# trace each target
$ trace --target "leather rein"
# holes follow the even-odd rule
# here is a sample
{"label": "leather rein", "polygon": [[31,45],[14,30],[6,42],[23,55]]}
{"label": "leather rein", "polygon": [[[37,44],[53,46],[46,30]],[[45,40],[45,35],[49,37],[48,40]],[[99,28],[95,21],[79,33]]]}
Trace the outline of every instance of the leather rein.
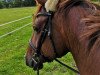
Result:
{"label": "leather rein", "polygon": [[[35,47],[32,41],[32,38],[29,43],[29,44],[31,47],[33,51],[34,49],[34,54],[32,59],[35,65],[34,65],[37,69],[37,75],[39,75],[39,63],[41,63],[40,59],[40,55],[41,56],[45,58],[45,60],[50,61],[47,56],[46,58],[41,52],[41,49],[42,45],[44,42],[47,36],[48,36],[51,42],[56,58],[58,55],[54,42],[53,38],[52,37],[52,32],[51,34],[52,30],[52,22],[53,12],[46,12],[44,13],[38,13],[37,16],[46,16],[47,18],[47,20],[44,27],[43,27],[41,35],[39,39],[39,41],[36,49],[36,47]],[[57,59],[55,59],[57,58],[53,59],[62,65],[66,67],[74,72],[79,74],[80,73],[76,70],[61,62]]]}

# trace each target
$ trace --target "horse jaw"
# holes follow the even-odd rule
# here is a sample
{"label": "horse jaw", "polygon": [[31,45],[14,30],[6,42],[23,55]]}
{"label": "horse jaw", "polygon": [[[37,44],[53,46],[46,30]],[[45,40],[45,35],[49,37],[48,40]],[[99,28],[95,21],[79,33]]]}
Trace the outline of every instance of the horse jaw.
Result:
{"label": "horse jaw", "polygon": [[45,7],[47,12],[51,11],[55,12],[56,10],[56,5],[58,4],[59,0],[47,0],[46,4],[45,2]]}

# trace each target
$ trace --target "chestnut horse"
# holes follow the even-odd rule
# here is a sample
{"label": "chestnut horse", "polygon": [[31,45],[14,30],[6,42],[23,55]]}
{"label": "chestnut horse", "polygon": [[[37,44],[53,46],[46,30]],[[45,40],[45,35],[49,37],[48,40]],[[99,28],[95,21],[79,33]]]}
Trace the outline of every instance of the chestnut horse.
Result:
{"label": "chestnut horse", "polygon": [[[59,0],[59,3],[57,5],[57,9],[53,15],[46,13],[46,11],[44,7],[46,0],[36,0],[39,1],[42,5],[38,11],[39,13],[35,19],[35,25],[33,25],[34,31],[35,31],[33,35],[32,36],[31,41],[26,54],[26,64],[36,70],[36,65],[34,65],[38,62],[34,62],[39,60],[38,66],[39,64],[39,69],[41,69],[43,67],[43,63],[52,61],[56,58],[59,58],[63,56],[69,52],[71,52],[76,63],[78,69],[80,73],[80,75],[100,75],[100,37],[100,11],[96,9],[96,7],[92,4],[84,0],[73,0],[61,2]],[[47,24],[48,27],[48,20],[51,28],[51,35],[49,38],[49,32],[47,29],[47,34],[42,37],[40,36],[44,33],[43,28],[44,30]],[[52,19],[48,18],[49,15]],[[37,57],[33,58],[35,57],[33,56],[39,56]],[[41,40],[43,40],[42,44],[41,41]],[[51,39],[52,36],[52,41]],[[38,52],[40,53],[35,53]],[[44,14],[41,14],[42,13]],[[38,54],[40,55],[37,55]]]}

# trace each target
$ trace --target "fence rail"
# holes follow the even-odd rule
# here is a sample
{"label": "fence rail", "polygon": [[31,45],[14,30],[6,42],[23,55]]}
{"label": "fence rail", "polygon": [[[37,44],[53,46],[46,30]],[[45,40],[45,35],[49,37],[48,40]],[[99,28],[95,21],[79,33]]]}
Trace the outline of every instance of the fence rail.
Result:
{"label": "fence rail", "polygon": [[3,26],[7,25],[8,24],[16,22],[22,20],[26,19],[31,17],[32,16],[29,16],[25,17],[12,21],[5,23],[0,25],[0,27]]}
{"label": "fence rail", "polygon": [[5,34],[1,36],[0,35],[0,39],[4,37],[17,31],[31,24],[33,24],[31,23],[33,22],[29,23],[25,25],[14,30]]}

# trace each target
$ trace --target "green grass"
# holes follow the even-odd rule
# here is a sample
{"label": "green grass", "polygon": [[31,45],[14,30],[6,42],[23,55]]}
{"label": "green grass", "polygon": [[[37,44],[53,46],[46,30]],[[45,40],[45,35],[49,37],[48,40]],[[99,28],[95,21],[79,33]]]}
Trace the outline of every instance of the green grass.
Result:
{"label": "green grass", "polygon": [[23,20],[22,20],[18,22],[13,22],[15,23],[8,24],[5,26],[1,26],[0,29],[0,35],[2,35],[8,32],[13,31],[13,30],[22,26],[26,24],[27,24],[32,21],[30,18],[28,18]]}
{"label": "green grass", "polygon": [[33,9],[32,11],[33,7],[27,8],[29,7],[24,7],[26,8],[20,8],[19,10],[19,8],[5,9],[0,9],[0,24],[2,24],[6,22],[7,22],[18,19],[24,17],[31,15],[32,15]]}
{"label": "green grass", "polygon": [[[36,75],[36,72],[32,70],[32,69],[27,66],[26,67],[24,56],[25,55],[28,44],[28,42],[30,38],[32,33],[32,29],[31,25],[28,26],[14,33],[8,35],[0,39],[0,75]],[[34,10],[37,9],[33,7],[30,7],[26,8],[21,8],[5,9],[1,9],[0,12],[0,24],[1,24],[14,20],[24,17],[25,17],[32,14],[32,13],[36,11]],[[74,73],[61,65],[54,61],[51,63],[46,63],[44,64],[44,68],[40,71],[40,75],[75,75],[75,73]],[[10,24],[0,27],[0,36],[7,33],[8,32],[9,32],[26,24],[31,22],[32,20],[33,19],[30,18],[17,22]],[[65,56],[62,58],[61,59],[63,62],[73,67],[75,67],[72,65],[76,65],[74,63],[74,60],[72,60],[72,57],[70,53],[69,54]]]}

